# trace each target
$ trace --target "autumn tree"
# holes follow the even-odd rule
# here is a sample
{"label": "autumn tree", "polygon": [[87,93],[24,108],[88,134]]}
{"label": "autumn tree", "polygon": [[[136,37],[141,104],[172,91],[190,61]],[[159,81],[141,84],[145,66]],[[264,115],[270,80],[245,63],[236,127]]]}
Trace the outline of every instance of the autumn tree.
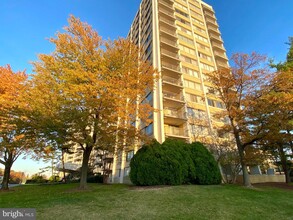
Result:
{"label": "autumn tree", "polygon": [[24,101],[20,97],[26,88],[25,83],[27,77],[24,72],[13,72],[10,66],[9,65],[0,67],[0,128],[0,163],[4,165],[4,173],[3,180],[1,188],[8,191],[8,185],[10,177],[11,168],[13,164],[24,150],[29,146],[27,140],[23,134],[22,128],[16,123],[17,119],[22,117],[17,109],[24,105]]}
{"label": "autumn tree", "polygon": [[139,137],[139,130],[134,122],[139,118],[142,122],[149,123],[149,114],[152,110],[151,106],[143,100],[146,91],[153,89],[156,72],[149,64],[141,59],[139,49],[128,40],[120,39],[113,41],[104,42],[95,30],[89,25],[72,16],[69,19],[69,24],[64,33],[57,33],[57,37],[49,40],[57,47],[52,54],[39,54],[39,61],[33,63],[35,74],[31,80],[32,88],[26,95],[31,110],[27,114],[27,123],[31,125],[31,132],[38,131],[38,138],[47,140],[53,145],[68,147],[76,145],[83,150],[83,156],[81,172],[80,188],[85,190],[86,184],[89,158],[94,149],[113,151],[114,146],[126,147],[134,144],[135,137]]}
{"label": "autumn tree", "polygon": [[250,54],[234,54],[231,59],[233,67],[225,69],[221,69],[211,74],[209,78],[210,82],[214,85],[214,89],[217,90],[220,99],[225,105],[225,110],[222,115],[226,115],[229,119],[229,123],[224,126],[224,130],[230,130],[235,138],[243,173],[243,184],[246,186],[251,186],[247,168],[247,163],[245,159],[245,149],[264,137],[266,133],[262,126],[266,123],[262,113],[259,108],[254,108],[259,98],[259,90],[269,82],[271,75],[267,68],[264,65],[265,57],[254,53]]}
{"label": "autumn tree", "polygon": [[266,139],[261,142],[260,144],[264,145],[264,148],[270,150],[272,154],[277,153],[281,163],[284,172],[286,177],[286,183],[290,182],[290,168],[288,163],[288,159],[293,158],[293,107],[292,109],[293,103],[293,38],[289,37],[289,43],[290,47],[288,52],[286,61],[275,65],[271,63],[271,66],[277,70],[274,74],[274,76],[268,85],[262,89],[263,96],[259,100],[258,105],[266,105],[266,108],[264,108],[264,113],[267,117],[268,122],[266,128],[269,132],[270,135],[267,135]]}

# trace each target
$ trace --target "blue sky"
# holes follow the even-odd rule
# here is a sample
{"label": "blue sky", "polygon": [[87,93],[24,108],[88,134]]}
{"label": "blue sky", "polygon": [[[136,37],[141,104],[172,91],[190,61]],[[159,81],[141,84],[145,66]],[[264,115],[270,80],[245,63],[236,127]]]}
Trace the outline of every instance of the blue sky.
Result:
{"label": "blue sky", "polygon": [[[53,52],[54,48],[47,39],[54,36],[57,31],[62,31],[62,28],[67,25],[67,18],[72,14],[93,26],[104,39],[114,39],[120,36],[126,37],[130,26],[140,3],[140,0],[26,0],[0,0],[0,66],[10,64],[14,71],[26,69],[27,73],[32,73],[32,67],[30,61],[37,61],[37,54]],[[289,46],[285,44],[289,36],[293,36],[293,0],[206,0],[205,2],[213,6],[216,14],[228,56],[230,57],[232,53],[239,52],[249,53],[255,51],[265,55],[278,61],[284,61]],[[14,163],[13,169],[33,173],[37,172],[44,164],[20,159]]]}

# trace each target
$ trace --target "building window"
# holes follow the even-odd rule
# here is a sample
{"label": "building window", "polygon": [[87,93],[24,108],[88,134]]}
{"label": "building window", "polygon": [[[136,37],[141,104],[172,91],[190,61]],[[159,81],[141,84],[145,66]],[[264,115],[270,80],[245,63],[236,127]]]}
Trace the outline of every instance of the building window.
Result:
{"label": "building window", "polygon": [[195,102],[201,104],[203,104],[203,98],[199,96],[193,94],[187,93],[186,94],[186,100],[191,102]]}
{"label": "building window", "polygon": [[196,54],[195,50],[185,46],[181,45],[179,45],[179,48],[183,51],[188,53],[194,55]]}
{"label": "building window", "polygon": [[124,170],[124,177],[129,176],[130,168],[129,167],[125,167]]}
{"label": "building window", "polygon": [[210,106],[219,108],[224,109],[225,107],[224,103],[223,103],[219,101],[213,100],[208,98],[208,105]]}
{"label": "building window", "polygon": [[182,67],[182,72],[189,75],[194,77],[199,78],[199,73],[196,71],[187,67],[183,66]]}
{"label": "building window", "polygon": [[185,87],[192,88],[190,89],[202,90],[201,87],[202,86],[198,83],[188,80],[184,80]]}
{"label": "building window", "polygon": [[198,56],[201,58],[205,59],[211,62],[212,62],[212,58],[211,57],[204,54],[200,52],[198,52]]}
{"label": "building window", "polygon": [[194,44],[192,39],[190,39],[182,35],[178,34],[178,38],[186,43],[194,45],[192,44]]}
{"label": "building window", "polygon": [[188,18],[188,14],[176,8],[175,11],[176,12],[185,17]]}
{"label": "building window", "polygon": [[199,35],[195,34],[195,38],[197,38],[197,39],[202,41],[208,43],[208,42],[207,38],[205,38]]}
{"label": "building window", "polygon": [[210,71],[214,71],[216,69],[214,67],[203,63],[200,63],[200,67],[203,69]]}
{"label": "building window", "polygon": [[145,133],[148,135],[152,135],[153,133],[153,123],[152,123],[145,128]]}
{"label": "building window", "polygon": [[181,55],[180,58],[180,60],[194,65],[198,65],[196,60],[183,55]]}
{"label": "building window", "polygon": [[129,162],[130,162],[132,158],[134,155],[134,151],[132,150],[130,151],[128,151],[126,157],[126,161]]}
{"label": "building window", "polygon": [[189,35],[192,35],[192,32],[189,30],[178,25],[179,26],[177,26],[179,30]]}

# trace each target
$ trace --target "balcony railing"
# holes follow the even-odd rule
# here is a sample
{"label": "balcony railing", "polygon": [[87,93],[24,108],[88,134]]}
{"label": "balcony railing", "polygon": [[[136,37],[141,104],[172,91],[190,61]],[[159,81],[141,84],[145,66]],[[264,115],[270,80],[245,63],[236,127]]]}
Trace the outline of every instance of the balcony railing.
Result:
{"label": "balcony railing", "polygon": [[210,34],[210,37],[220,41],[222,41],[222,40],[221,36],[213,35],[215,34]]}
{"label": "balcony railing", "polygon": [[211,17],[215,18],[214,14],[210,12],[206,11],[204,11],[204,14]]}
{"label": "balcony railing", "polygon": [[180,71],[180,67],[178,65],[174,65],[166,62],[162,62],[162,67],[170,69],[177,71],[181,72]]}
{"label": "balcony railing", "polygon": [[160,21],[162,21],[166,23],[175,27],[175,25],[174,21],[172,21],[163,17],[160,17]]}
{"label": "balcony railing", "polygon": [[224,50],[223,44],[215,43],[217,42],[212,42],[212,46],[215,47],[213,46],[220,48],[220,49]]}
{"label": "balcony railing", "polygon": [[181,81],[171,77],[167,76],[163,76],[162,78],[163,82],[167,82],[175,85],[182,86],[183,85]]}
{"label": "balcony railing", "polygon": [[206,22],[213,24],[217,26],[218,26],[218,25],[215,19],[212,19],[208,17],[206,18]]}
{"label": "balcony railing", "polygon": [[168,55],[168,56],[179,59],[179,55],[178,54],[165,49],[161,49],[162,54]]}
{"label": "balcony railing", "polygon": [[159,12],[161,12],[173,18],[174,18],[174,13],[166,10],[167,9],[164,9],[160,7],[159,10]]}
{"label": "balcony railing", "polygon": [[175,40],[171,40],[163,37],[161,37],[161,42],[168,44],[177,48],[178,48],[178,45],[176,41]]}
{"label": "balcony railing", "polygon": [[202,10],[197,7],[190,5],[190,9],[197,12],[198,13],[203,13],[200,11]]}
{"label": "balcony railing", "polygon": [[172,2],[163,0],[159,0],[159,3],[163,5],[172,9],[173,9],[173,5]]}
{"label": "balcony railing", "polygon": [[227,59],[227,57],[225,53],[220,53],[216,51],[214,51],[214,55],[217,55],[226,59]]}
{"label": "balcony railing", "polygon": [[164,109],[164,115],[178,118],[182,119],[186,119],[186,114],[181,111],[176,110],[172,109]]}
{"label": "balcony railing", "polygon": [[183,130],[185,129],[169,126],[165,126],[165,131],[166,135],[179,136],[188,136],[186,135],[187,133]]}
{"label": "balcony railing", "polygon": [[176,35],[176,31],[174,29],[173,31],[167,28],[161,26],[160,29],[160,30],[170,34],[173,36]]}
{"label": "balcony railing", "polygon": [[216,61],[218,62],[216,62],[218,66],[224,67],[228,67],[227,63]]}
{"label": "balcony railing", "polygon": [[210,25],[207,25],[208,29],[211,30],[215,31],[215,32],[219,33],[219,29],[215,28]]}
{"label": "balcony railing", "polygon": [[173,93],[169,92],[163,92],[163,96],[166,98],[170,98],[171,99],[180,101],[184,101],[184,99],[182,95],[180,94]]}

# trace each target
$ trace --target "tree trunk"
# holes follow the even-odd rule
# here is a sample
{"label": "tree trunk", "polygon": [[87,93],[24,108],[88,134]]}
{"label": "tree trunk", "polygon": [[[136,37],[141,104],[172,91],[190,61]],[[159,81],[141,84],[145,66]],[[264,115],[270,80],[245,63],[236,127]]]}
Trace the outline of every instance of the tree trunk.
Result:
{"label": "tree trunk", "polygon": [[62,166],[63,172],[63,177],[64,183],[67,183],[65,171],[64,156],[64,151],[62,148],[61,153]]}
{"label": "tree trunk", "polygon": [[250,179],[249,176],[245,160],[244,155],[244,150],[241,143],[240,137],[238,132],[234,130],[234,134],[236,141],[238,151],[240,159],[241,167],[242,167],[243,179],[243,185],[247,187],[251,187]]}
{"label": "tree trunk", "polygon": [[279,149],[280,155],[282,167],[283,170],[285,175],[286,183],[290,183],[291,181],[290,177],[289,168],[287,163],[287,159],[284,151],[283,146],[284,145],[280,144],[278,145]]}
{"label": "tree trunk", "polygon": [[91,146],[86,146],[85,150],[83,152],[83,159],[82,163],[81,172],[80,187],[78,188],[82,189],[86,189],[87,187],[87,180],[88,166],[90,155],[93,147]]}
{"label": "tree trunk", "polygon": [[10,174],[11,168],[13,164],[13,160],[12,155],[11,153],[8,154],[8,158],[5,162],[5,166],[3,180],[1,185],[1,189],[4,190],[9,190],[8,183],[9,185]]}

